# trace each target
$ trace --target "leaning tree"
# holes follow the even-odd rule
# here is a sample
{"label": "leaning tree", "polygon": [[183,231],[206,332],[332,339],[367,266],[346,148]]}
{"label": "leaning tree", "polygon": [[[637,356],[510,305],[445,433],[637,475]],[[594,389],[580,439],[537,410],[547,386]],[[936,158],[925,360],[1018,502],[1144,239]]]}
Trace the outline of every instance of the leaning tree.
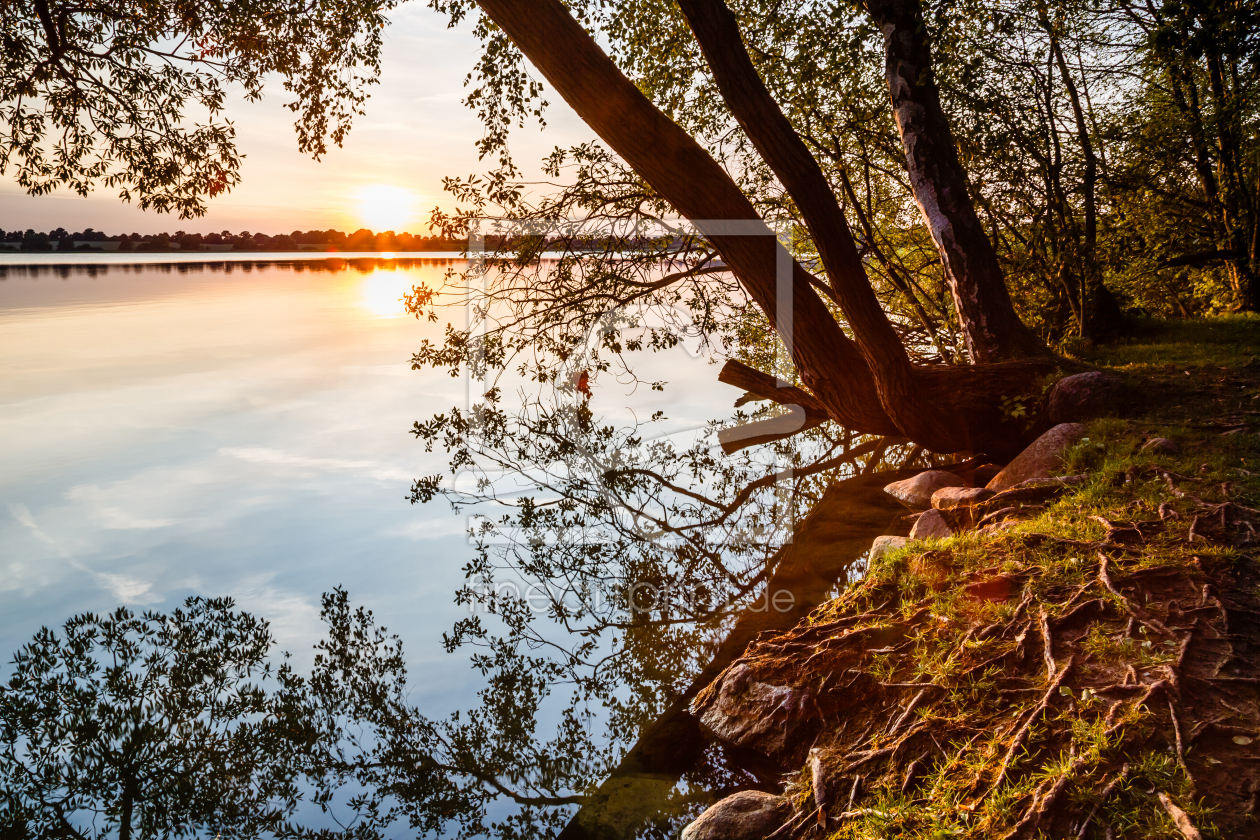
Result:
{"label": "leaning tree", "polygon": [[[560,222],[595,209],[618,219],[685,217],[701,235],[647,243],[633,260],[605,241],[573,242],[576,259],[530,274],[552,236],[517,237],[494,280],[508,325],[472,349],[473,336],[452,329],[444,346],[423,348],[415,364],[502,364],[514,350],[552,356],[526,372],[544,382],[574,372],[567,406],[529,403],[514,420],[495,386],[475,411],[416,424],[418,437],[455,450],[454,467],[503,454],[501,465],[551,485],[560,500],[518,499],[514,521],[524,538],[506,549],[516,572],[565,583],[573,593],[607,585],[614,596],[642,581],[691,584],[714,594],[704,602],[594,616],[554,599],[547,613],[577,641],[564,648],[532,622],[520,600],[484,598],[509,629],[497,638],[475,619],[458,624],[448,642],[485,645],[474,661],[490,678],[481,712],[436,728],[411,711],[353,712],[388,738],[421,732],[423,750],[406,739],[388,770],[363,764],[364,780],[420,802],[412,820],[428,827],[462,811],[466,835],[481,834],[489,801],[505,795],[523,808],[511,831],[537,834],[563,823],[536,810],[587,804],[590,784],[619,760],[618,750],[588,732],[579,704],[591,699],[631,744],[649,717],[635,709],[675,708],[750,596],[779,571],[766,520],[799,520],[802,505],[763,518],[745,502],[776,487],[777,473],[751,461],[735,468],[709,450],[633,452],[645,442],[635,429],[617,438],[595,418],[585,371],[572,365],[573,336],[591,335],[613,355],[630,348],[628,303],[681,303],[701,335],[732,338],[741,357],[720,375],[755,399],[800,409],[800,431],[823,436],[819,455],[795,474],[823,485],[861,457],[875,469],[893,444],[913,442],[891,460],[971,450],[1001,459],[1017,451],[1037,428],[1009,405],[1035,405],[1042,377],[1065,365],[1019,319],[942,104],[930,23],[919,3],[873,0],[862,7],[750,3],[734,11],[719,0],[602,4],[577,0],[437,0],[430,4],[457,19],[473,13],[486,48],[471,101],[487,122],[482,152],[502,152],[500,172],[487,182],[449,182],[475,210],[443,221],[455,230],[492,203],[516,211],[525,202],[504,149],[513,118],[531,111],[540,89],[524,65],[526,58],[605,143],[557,153],[546,163],[550,174],[574,163],[578,182],[519,215]],[[218,114],[225,82],[239,82],[254,96],[269,72],[286,77],[304,147],[317,152],[326,133],[339,140],[377,66],[384,3],[249,3],[224,7],[151,0],[137,8],[31,0],[4,6],[3,152],[29,190],[64,182],[81,189],[103,179],[154,207],[194,214],[236,177],[230,126],[215,122],[185,135],[174,119],[191,100]],[[787,101],[775,62],[794,60],[791,85],[811,86],[809,49],[836,65],[870,46],[870,35],[832,43],[855,17],[877,34],[883,78],[874,122],[892,113],[894,145],[876,165],[852,173],[830,164],[806,125],[816,115]],[[871,171],[887,163],[915,202],[944,296],[921,295],[856,199]],[[913,312],[928,333],[945,333],[934,359],[889,311],[890,297],[870,279],[878,269],[915,306],[930,301],[937,312]],[[713,92],[714,109],[699,124],[643,71],[655,66]],[[753,25],[786,26],[776,16],[806,20],[796,52],[758,51]],[[576,692],[552,742],[536,734],[542,695],[561,684]],[[774,205],[801,227],[790,254],[766,225]],[[671,540],[656,542],[615,519],[627,508]],[[490,573],[495,546],[486,543],[469,570]],[[417,313],[436,302],[431,290],[417,289],[409,302]],[[437,479],[425,479],[412,492],[418,502],[440,491]],[[784,346],[791,366],[775,367],[769,345]],[[831,140],[841,146],[856,128],[840,122]],[[728,137],[743,154],[724,158],[719,147]],[[565,466],[555,477],[539,470],[552,461]],[[641,343],[669,345],[668,330]],[[784,306],[779,265],[789,268]],[[474,453],[467,440],[494,444]],[[777,446],[781,434],[752,441]]]}
{"label": "leaning tree", "polygon": [[[488,20],[511,40],[573,109],[665,202],[697,226],[785,342],[812,409],[854,432],[904,437],[934,452],[985,451],[999,458],[1013,454],[1026,441],[1027,423],[1012,423],[999,409],[1001,399],[1026,396],[1034,381],[1062,364],[1016,315],[993,247],[977,215],[934,80],[931,47],[918,2],[870,2],[864,10],[884,36],[886,78],[915,201],[938,252],[970,365],[915,365],[874,292],[840,201],[809,148],[779,107],[750,58],[735,14],[720,0],[683,0],[678,4],[727,109],[796,208],[818,257],[819,278],[793,260],[790,324],[780,319],[776,266],[778,243],[766,235],[733,235],[723,221],[760,222],[762,217],[736,181],[702,145],[639,90],[560,0],[477,3]],[[801,396],[799,389],[777,394],[768,377],[756,388],[753,376],[741,382],[759,397],[793,405]],[[459,17],[466,4],[436,4]]]}

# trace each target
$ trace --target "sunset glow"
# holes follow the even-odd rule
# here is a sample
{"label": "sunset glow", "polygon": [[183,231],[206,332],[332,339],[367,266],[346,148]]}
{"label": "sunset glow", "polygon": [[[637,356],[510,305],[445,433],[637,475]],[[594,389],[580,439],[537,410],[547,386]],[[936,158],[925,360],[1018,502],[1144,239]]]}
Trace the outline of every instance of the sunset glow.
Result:
{"label": "sunset glow", "polygon": [[415,283],[415,277],[405,272],[379,270],[359,281],[359,304],[378,317],[399,317],[407,313],[402,301],[403,296],[409,292]]}
{"label": "sunset glow", "polygon": [[415,211],[416,197],[411,191],[401,187],[383,184],[373,184],[361,188],[358,193],[358,217],[364,226],[376,232],[389,231],[402,232],[413,219]]}

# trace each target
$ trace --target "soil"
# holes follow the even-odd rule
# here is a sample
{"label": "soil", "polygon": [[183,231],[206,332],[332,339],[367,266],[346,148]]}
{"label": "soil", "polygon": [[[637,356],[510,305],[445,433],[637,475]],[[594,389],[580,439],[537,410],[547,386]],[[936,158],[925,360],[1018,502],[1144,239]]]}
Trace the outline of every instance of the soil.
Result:
{"label": "soil", "polygon": [[[880,559],[862,579],[789,630],[764,633],[695,699],[692,709],[719,741],[780,768],[794,813],[774,837],[1016,838],[1021,837],[1139,838],[1260,837],[1257,809],[1260,765],[1260,472],[1260,363],[1234,367],[1169,365],[1144,369],[1138,420],[1101,419],[1071,452],[1064,473],[1088,476],[1053,500],[1021,509],[1003,530],[914,544]],[[1173,453],[1142,449],[1155,436],[1174,440]]]}

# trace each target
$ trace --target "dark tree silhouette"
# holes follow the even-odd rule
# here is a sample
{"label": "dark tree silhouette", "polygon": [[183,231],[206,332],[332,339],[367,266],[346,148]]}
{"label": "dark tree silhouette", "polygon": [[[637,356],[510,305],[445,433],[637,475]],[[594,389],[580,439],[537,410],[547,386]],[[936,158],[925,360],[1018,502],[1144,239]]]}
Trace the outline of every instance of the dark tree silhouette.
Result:
{"label": "dark tree silhouette", "polygon": [[[266,622],[233,610],[232,600],[191,598],[173,612],[135,614],[123,607],[105,617],[85,613],[68,620],[59,632],[44,628],[14,656],[12,676],[0,690],[0,832],[5,838],[157,838],[207,836],[257,837],[280,829],[300,800],[294,740],[280,722],[276,700],[260,686],[272,673],[266,659],[273,641]],[[285,683],[290,673],[284,667],[277,676]]]}

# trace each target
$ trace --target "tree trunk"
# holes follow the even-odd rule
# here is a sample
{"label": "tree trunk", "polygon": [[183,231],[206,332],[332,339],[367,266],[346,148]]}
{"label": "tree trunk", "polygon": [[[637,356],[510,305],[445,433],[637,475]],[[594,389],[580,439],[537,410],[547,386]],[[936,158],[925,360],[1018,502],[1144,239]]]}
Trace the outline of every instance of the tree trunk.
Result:
{"label": "tree trunk", "polygon": [[944,442],[955,436],[960,423],[950,403],[929,396],[917,385],[913,365],[882,308],[867,277],[843,211],[819,165],[771,95],[750,60],[734,15],[722,0],[678,0],[723,98],[764,161],[770,166],[800,210],[857,343],[872,372],[882,406],[903,433],[916,440]]}
{"label": "tree trunk", "polygon": [[967,183],[933,77],[931,52],[918,0],[867,0],[866,9],[885,37],[886,75],[895,116],[904,149],[913,193],[940,255],[968,351],[976,363],[1050,355],[1046,345],[1020,321],[1011,302],[994,248],[983,228],[967,190]]}
{"label": "tree trunk", "polygon": [[[1237,209],[1232,206],[1232,198],[1238,194],[1230,185],[1230,175],[1223,159],[1221,168],[1225,183],[1218,180],[1208,143],[1208,122],[1203,113],[1196,81],[1183,67],[1171,63],[1166,67],[1175,105],[1186,120],[1195,157],[1195,168],[1209,211],[1209,221],[1215,229],[1220,250],[1247,256],[1235,256],[1227,265],[1238,308],[1253,311],[1260,309],[1260,283],[1256,279],[1254,254],[1257,247],[1257,232],[1260,228],[1260,218],[1253,212],[1250,219],[1239,224]],[[1218,148],[1223,152],[1226,145],[1218,133]]]}
{"label": "tree trunk", "polygon": [[780,324],[776,261],[785,256],[773,235],[734,236],[706,223],[711,220],[736,220],[764,225],[752,204],[725,171],[691,136],[663,114],[635,87],[558,0],[517,1],[479,0],[480,7],[502,28],[574,110],[616,152],[684,216],[692,220],[711,241],[783,339],[805,386],[820,399],[833,419],[849,427],[875,434],[906,435],[937,451],[956,451],[965,447],[966,431],[958,427],[905,431],[898,426],[883,407],[872,371],[860,350],[844,333],[811,287],[807,272],[792,260],[792,321]]}
{"label": "tree trunk", "polygon": [[[1222,177],[1220,181],[1223,207],[1227,213],[1226,223],[1230,247],[1241,255],[1246,255],[1252,250],[1250,241],[1253,237],[1255,214],[1253,202],[1239,158],[1241,127],[1238,113],[1237,92],[1228,89],[1220,53],[1212,49],[1206,49],[1205,57],[1208,70],[1209,88],[1212,95],[1217,135],[1217,148]],[[1229,263],[1231,281],[1236,297],[1236,308],[1255,312],[1260,302],[1260,291],[1251,260],[1246,256],[1241,256]]]}
{"label": "tree trunk", "polygon": [[[1021,446],[1027,431],[1005,425],[995,406],[1000,396],[1022,393],[1033,380],[1063,364],[1044,350],[1027,364],[913,368],[909,379],[897,380],[898,371],[873,373],[862,351],[847,338],[811,285],[812,277],[781,248],[748,199],[722,167],[681,128],[658,110],[624,75],[559,0],[478,0],[479,6],[504,31],[582,119],[659,194],[706,235],[781,336],[804,385],[819,399],[832,419],[856,432],[905,437],[936,452],[985,451],[995,455]],[[876,383],[882,377],[879,387],[890,396],[905,392],[914,404],[939,416],[925,419],[889,416]],[[791,266],[791,320],[779,318],[778,269],[781,260]],[[727,220],[761,228],[761,235],[732,235]],[[982,318],[990,333],[1007,320]],[[1030,336],[1016,318],[1013,323]]]}
{"label": "tree trunk", "polygon": [[1038,10],[1042,25],[1050,38],[1051,51],[1070,101],[1077,130],[1077,137],[1085,163],[1082,184],[1082,198],[1084,221],[1083,240],[1080,250],[1080,269],[1083,281],[1082,298],[1080,302],[1082,337],[1092,340],[1116,334],[1121,327],[1122,313],[1114,295],[1104,286],[1096,255],[1097,233],[1096,187],[1098,176],[1098,158],[1095,154],[1086,116],[1076,85],[1071,75],[1058,39],[1052,27],[1045,6],[1041,5]]}

